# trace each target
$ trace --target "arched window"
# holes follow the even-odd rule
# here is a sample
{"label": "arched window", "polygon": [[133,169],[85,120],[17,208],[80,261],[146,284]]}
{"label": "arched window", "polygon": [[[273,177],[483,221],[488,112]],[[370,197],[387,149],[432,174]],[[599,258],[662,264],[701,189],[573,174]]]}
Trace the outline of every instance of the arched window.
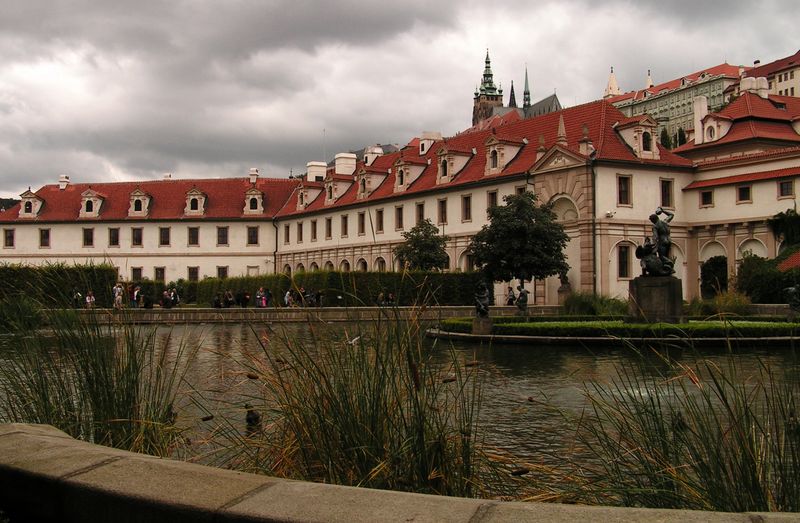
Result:
{"label": "arched window", "polygon": [[403,169],[401,169],[398,171],[397,178],[399,187],[400,186],[404,185],[404,174],[405,174]]}
{"label": "arched window", "polygon": [[386,270],[386,262],[384,258],[380,257],[376,259],[376,270],[379,272],[385,272]]}
{"label": "arched window", "polygon": [[650,133],[648,132],[644,132],[642,136],[642,147],[644,151],[651,151],[652,149],[652,137]]}
{"label": "arched window", "polygon": [[448,175],[448,164],[447,160],[442,160],[441,165],[441,176],[445,179]]}
{"label": "arched window", "polygon": [[357,271],[362,272],[367,272],[368,268],[367,262],[363,258],[357,261]]}
{"label": "arched window", "polygon": [[366,179],[364,178],[363,177],[360,181],[360,192],[363,193],[361,194],[366,193]]}
{"label": "arched window", "polygon": [[493,170],[494,169],[498,167],[498,155],[497,150],[492,150],[490,156],[490,166]]}
{"label": "arched window", "polygon": [[257,210],[258,208],[258,202],[257,198],[253,197],[251,197],[249,201],[249,206],[250,210]]}
{"label": "arched window", "polygon": [[138,199],[134,200],[134,211],[137,212],[141,212],[142,210],[142,201]]}
{"label": "arched window", "polygon": [[30,201],[26,201],[24,205],[24,212],[27,213],[32,213],[32,204]]}
{"label": "arched window", "polygon": [[327,188],[327,198],[328,200],[332,200],[333,198],[333,187],[329,185]]}
{"label": "arched window", "polygon": [[283,273],[287,275],[291,275],[292,271],[291,266],[287,264],[286,264],[283,269]]}
{"label": "arched window", "polygon": [[715,136],[715,131],[713,127],[708,127],[707,132],[707,136],[709,140],[713,140]]}
{"label": "arched window", "polygon": [[93,211],[93,201],[89,200],[87,200],[85,204],[85,212],[88,213],[92,213]]}
{"label": "arched window", "polygon": [[190,210],[195,211],[197,211],[199,208],[199,203],[197,198],[191,198],[190,203]]}

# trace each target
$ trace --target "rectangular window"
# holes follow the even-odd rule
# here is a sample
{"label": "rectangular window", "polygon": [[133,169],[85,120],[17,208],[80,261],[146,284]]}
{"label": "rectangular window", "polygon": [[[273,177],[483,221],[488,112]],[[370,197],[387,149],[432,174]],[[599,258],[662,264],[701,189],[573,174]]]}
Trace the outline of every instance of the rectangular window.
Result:
{"label": "rectangular window", "polygon": [[227,226],[218,226],[217,229],[217,246],[227,246],[229,241],[228,238],[228,234],[229,230]]}
{"label": "rectangular window", "polygon": [[332,237],[332,218],[326,218],[325,221],[325,238],[327,239],[331,239]]}
{"label": "rectangular window", "polygon": [[193,282],[195,282],[199,280],[199,267],[195,266],[193,267],[187,267],[187,280]]}
{"label": "rectangular window", "polygon": [[418,224],[425,220],[425,215],[424,202],[419,202],[421,203],[417,203],[415,208],[416,210],[416,224]]}
{"label": "rectangular window", "polygon": [[120,243],[120,235],[119,237],[120,229],[118,228],[108,228],[108,243],[109,247],[119,247]]}
{"label": "rectangular window", "polygon": [[188,227],[188,246],[199,246],[199,227]]}
{"label": "rectangular window", "polygon": [[259,244],[259,226],[247,226],[247,245],[254,246]]}
{"label": "rectangular window", "polygon": [[159,227],[159,246],[170,246],[170,227]]}
{"label": "rectangular window", "polygon": [[396,206],[395,209],[395,230],[404,230],[403,215],[403,206]]}
{"label": "rectangular window", "polygon": [[471,222],[472,218],[472,212],[471,195],[462,195],[462,222]]}
{"label": "rectangular window", "polygon": [[437,203],[438,213],[437,211],[438,224],[447,224],[447,199],[440,199]]}
{"label": "rectangular window", "polygon": [[142,267],[132,267],[131,270],[131,280],[137,282],[142,280],[142,278],[143,272]]}
{"label": "rectangular window", "polygon": [[143,244],[143,228],[131,228],[131,242],[132,246],[137,247],[141,247]]}
{"label": "rectangular window", "polygon": [[[94,243],[94,228],[83,228],[83,247],[93,247]],[[13,242],[13,236],[12,239]],[[13,234],[13,229],[12,232]]]}
{"label": "rectangular window", "polygon": [[526,187],[524,186],[517,186],[519,187],[515,187],[515,191],[516,195],[519,195],[524,194],[525,190],[526,192]]}
{"label": "rectangular window", "polygon": [[304,223],[300,222],[296,224],[297,243],[302,243],[304,238],[303,237],[303,224]]}
{"label": "rectangular window", "polygon": [[289,244],[290,242],[290,225],[286,224],[284,226],[284,244]]}
{"label": "rectangular window", "polygon": [[348,236],[348,216],[346,215],[342,215],[341,218],[341,237],[344,237],[343,238]]}
{"label": "rectangular window", "polygon": [[365,233],[365,213],[363,212],[359,212],[358,215],[357,221],[358,231],[358,235],[364,235]]}
{"label": "rectangular window", "polygon": [[13,248],[15,245],[15,229],[4,229],[4,248]]}
{"label": "rectangular window", "polygon": [[748,203],[752,202],[751,185],[743,185],[736,188],[737,199],[737,203]]}
{"label": "rectangular window", "polygon": [[315,220],[311,220],[310,224],[311,234],[311,240],[312,242],[317,241],[317,221]]}
{"label": "rectangular window", "polygon": [[498,205],[498,195],[497,191],[488,191],[487,194],[487,217],[488,215],[488,211]]}
{"label": "rectangular window", "polygon": [[165,267],[154,267],[154,281],[160,282],[164,282],[165,280]]}
{"label": "rectangular window", "polygon": [[217,266],[217,278],[223,279],[228,277],[228,266]]}
{"label": "rectangular window", "polygon": [[630,278],[630,245],[619,245],[617,250],[618,258],[618,279],[625,279]]}
{"label": "rectangular window", "polygon": [[631,177],[627,175],[617,175],[617,187],[618,205],[628,206],[632,205],[631,188]]}
{"label": "rectangular window", "polygon": [[713,196],[713,190],[700,191],[700,207],[709,207],[714,205]]}
{"label": "rectangular window", "polygon": [[661,207],[670,208],[674,207],[673,198],[673,179],[660,179],[661,199]]}
{"label": "rectangular window", "polygon": [[380,209],[376,210],[376,232],[381,234],[384,230],[384,213],[383,209]]}
{"label": "rectangular window", "polygon": [[794,180],[782,180],[778,182],[778,198],[789,198],[794,196]]}
{"label": "rectangular window", "polygon": [[252,277],[254,276],[258,276],[260,272],[260,267],[258,266],[247,266],[247,276]]}
{"label": "rectangular window", "polygon": [[39,244],[40,248],[50,248],[50,229],[39,229]]}

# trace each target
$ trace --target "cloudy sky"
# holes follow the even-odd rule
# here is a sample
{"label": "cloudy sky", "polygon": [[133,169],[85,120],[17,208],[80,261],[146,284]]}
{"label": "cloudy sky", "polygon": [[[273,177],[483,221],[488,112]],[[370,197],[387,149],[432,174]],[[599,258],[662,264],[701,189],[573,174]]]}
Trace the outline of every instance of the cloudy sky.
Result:
{"label": "cloudy sky", "polygon": [[404,143],[426,129],[450,135],[471,125],[472,92],[480,79],[488,46],[496,79],[507,93],[513,79],[521,103],[524,66],[528,66],[534,101],[555,91],[566,107],[601,97],[612,64],[623,91],[641,87],[649,67],[656,83],[723,62],[750,65],[755,58],[765,63],[797,52],[796,25],[800,12],[797,1],[658,0],[459,1],[297,0],[136,0],[3,0],[0,12],[0,197],[16,196],[30,185],[34,190],[66,173],[80,182],[155,178],[168,171],[181,178],[243,176],[251,166],[268,176],[282,177],[305,170],[305,163],[375,143]]}

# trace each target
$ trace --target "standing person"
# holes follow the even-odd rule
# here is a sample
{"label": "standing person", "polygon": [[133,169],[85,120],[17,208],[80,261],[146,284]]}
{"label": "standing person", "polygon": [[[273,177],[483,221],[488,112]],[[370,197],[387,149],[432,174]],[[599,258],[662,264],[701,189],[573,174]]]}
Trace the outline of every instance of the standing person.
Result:
{"label": "standing person", "polygon": [[95,297],[92,290],[91,289],[86,292],[87,293],[85,301],[87,310],[88,309],[93,309],[95,306]]}
{"label": "standing person", "polygon": [[118,283],[114,286],[113,291],[114,309],[118,310],[122,308],[123,299],[123,295],[124,291],[121,283]]}
{"label": "standing person", "polygon": [[264,299],[264,307],[269,307],[271,303],[272,299],[272,294],[269,288],[265,288]]}
{"label": "standing person", "polygon": [[287,308],[288,307],[292,306],[292,302],[293,302],[291,289],[289,289],[284,296],[284,304]]}
{"label": "standing person", "polygon": [[180,303],[180,299],[176,288],[174,286],[170,291],[170,296],[172,304],[173,307],[177,307]]}
{"label": "standing person", "polygon": [[255,295],[256,307],[258,308],[262,308],[265,306],[264,303],[264,291],[263,287],[260,287],[257,291]]}
{"label": "standing person", "polygon": [[510,306],[514,305],[516,301],[516,297],[513,288],[510,286],[508,286],[507,290],[506,305]]}
{"label": "standing person", "polygon": [[82,307],[84,304],[83,296],[81,294],[77,289],[73,289],[73,293],[72,297],[73,303],[73,307],[77,309]]}

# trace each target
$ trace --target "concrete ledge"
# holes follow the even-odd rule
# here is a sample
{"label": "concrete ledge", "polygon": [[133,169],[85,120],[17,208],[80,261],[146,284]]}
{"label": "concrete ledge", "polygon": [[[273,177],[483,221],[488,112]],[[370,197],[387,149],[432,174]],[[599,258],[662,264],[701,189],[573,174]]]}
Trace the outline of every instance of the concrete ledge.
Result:
{"label": "concrete ledge", "polygon": [[652,509],[635,509],[477,500],[355,488],[277,479],[147,456],[106,448],[75,440],[52,427],[22,424],[0,424],[0,508],[8,512],[12,521],[79,522],[229,522],[373,522],[377,521],[465,523],[537,521],[560,522],[583,520],[613,523],[643,520],[661,522],[772,522],[797,521],[797,514],[769,513],[746,513],[738,514]]}

